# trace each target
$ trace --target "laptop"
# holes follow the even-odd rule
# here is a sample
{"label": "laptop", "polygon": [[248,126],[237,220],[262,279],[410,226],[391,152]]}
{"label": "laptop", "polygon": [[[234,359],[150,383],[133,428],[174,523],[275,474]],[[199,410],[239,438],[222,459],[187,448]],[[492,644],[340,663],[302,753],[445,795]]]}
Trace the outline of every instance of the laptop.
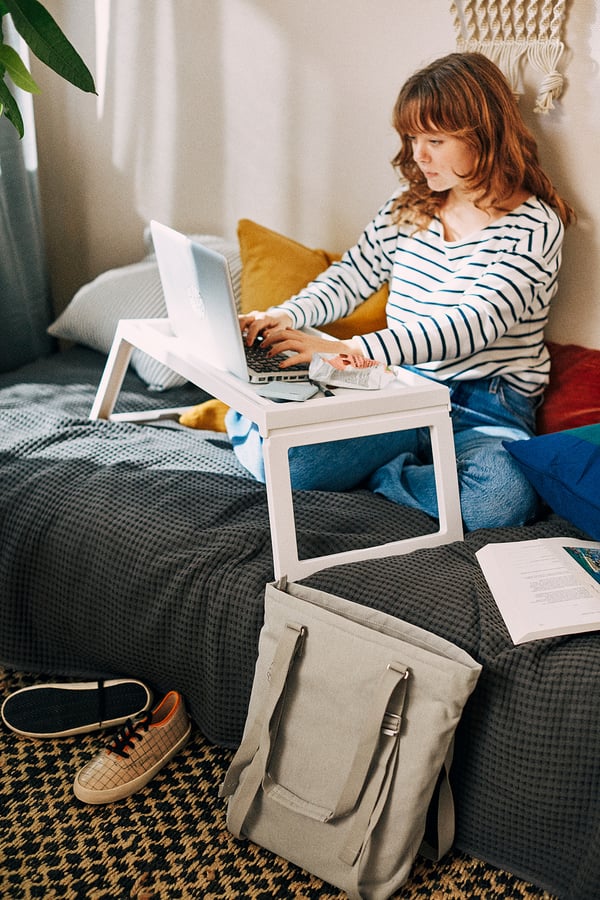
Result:
{"label": "laptop", "polygon": [[282,370],[278,366],[284,355],[269,359],[257,340],[252,348],[247,348],[242,338],[235,299],[227,259],[223,255],[164,225],[153,220],[150,226],[170,325],[173,333],[185,343],[191,353],[199,359],[251,383],[263,383],[271,381],[306,381],[308,377],[308,364],[303,364]]}

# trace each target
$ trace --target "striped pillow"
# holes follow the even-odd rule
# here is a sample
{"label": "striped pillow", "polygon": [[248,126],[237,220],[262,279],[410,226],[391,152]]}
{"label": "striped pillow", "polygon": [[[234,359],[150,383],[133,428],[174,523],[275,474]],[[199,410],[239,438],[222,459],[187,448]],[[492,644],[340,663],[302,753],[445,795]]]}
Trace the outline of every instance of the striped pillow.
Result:
{"label": "striped pillow", "polygon": [[[55,337],[81,344],[108,354],[119,319],[154,318],[166,318],[166,308],[157,264],[153,255],[137,263],[107,271],[79,289],[68,306],[48,329],[49,333]],[[135,350],[132,356],[132,366],[151,390],[159,391],[184,384],[186,379],[141,351]],[[238,244],[218,236],[208,235],[192,235],[195,240],[223,253],[228,260],[235,294],[239,309],[241,270],[241,262]]]}

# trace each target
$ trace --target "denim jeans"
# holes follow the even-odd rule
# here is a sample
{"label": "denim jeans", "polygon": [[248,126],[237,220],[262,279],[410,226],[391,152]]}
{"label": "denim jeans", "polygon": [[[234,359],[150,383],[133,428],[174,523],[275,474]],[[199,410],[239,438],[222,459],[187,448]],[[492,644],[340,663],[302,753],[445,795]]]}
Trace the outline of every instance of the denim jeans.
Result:
{"label": "denim jeans", "polygon": [[[513,389],[500,377],[475,381],[457,381],[449,384],[462,518],[467,532],[482,527],[521,525],[533,518],[537,510],[537,495],[502,442],[529,438],[535,434],[535,417],[540,398],[526,396]],[[289,452],[291,480],[294,489],[340,491],[364,487],[396,503],[420,509],[436,519],[438,512],[429,428],[416,429],[291,448]],[[260,481],[265,481],[261,439],[255,424],[231,410],[226,419],[227,429],[235,452],[241,463]]]}

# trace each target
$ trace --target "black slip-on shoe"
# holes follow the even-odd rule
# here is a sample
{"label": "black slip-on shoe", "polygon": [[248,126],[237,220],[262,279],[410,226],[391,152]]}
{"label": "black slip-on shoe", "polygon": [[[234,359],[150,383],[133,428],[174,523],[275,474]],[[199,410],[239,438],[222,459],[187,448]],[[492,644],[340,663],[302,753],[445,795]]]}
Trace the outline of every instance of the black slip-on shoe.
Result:
{"label": "black slip-on shoe", "polygon": [[20,735],[32,738],[56,738],[91,732],[124,724],[128,719],[144,713],[152,703],[152,693],[146,685],[137,680],[124,678],[91,682],[73,682],[35,685],[18,690],[7,697],[2,705],[1,716],[8,728]]}

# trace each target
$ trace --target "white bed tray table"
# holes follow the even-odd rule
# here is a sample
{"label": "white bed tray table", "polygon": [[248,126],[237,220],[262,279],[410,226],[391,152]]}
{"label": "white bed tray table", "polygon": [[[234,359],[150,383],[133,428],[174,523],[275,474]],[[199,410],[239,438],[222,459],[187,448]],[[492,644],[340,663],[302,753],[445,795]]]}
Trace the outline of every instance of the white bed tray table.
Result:
{"label": "white bed tray table", "polygon": [[[324,567],[399,554],[463,539],[453,434],[450,416],[449,392],[445,386],[405,370],[386,388],[373,391],[335,388],[333,398],[320,394],[304,402],[277,403],[257,395],[256,386],[196,359],[186,345],[173,335],[167,319],[130,319],[119,322],[89,419],[128,419],[128,414],[112,415],[133,350],[139,349],[254,421],[262,437],[275,578],[284,576],[297,581]],[[439,514],[439,531],[364,548],[360,548],[299,560],[288,454],[290,447],[427,426],[430,430]],[[147,416],[148,422],[161,416],[154,411]],[[134,421],[144,416],[133,413],[130,417]]]}

